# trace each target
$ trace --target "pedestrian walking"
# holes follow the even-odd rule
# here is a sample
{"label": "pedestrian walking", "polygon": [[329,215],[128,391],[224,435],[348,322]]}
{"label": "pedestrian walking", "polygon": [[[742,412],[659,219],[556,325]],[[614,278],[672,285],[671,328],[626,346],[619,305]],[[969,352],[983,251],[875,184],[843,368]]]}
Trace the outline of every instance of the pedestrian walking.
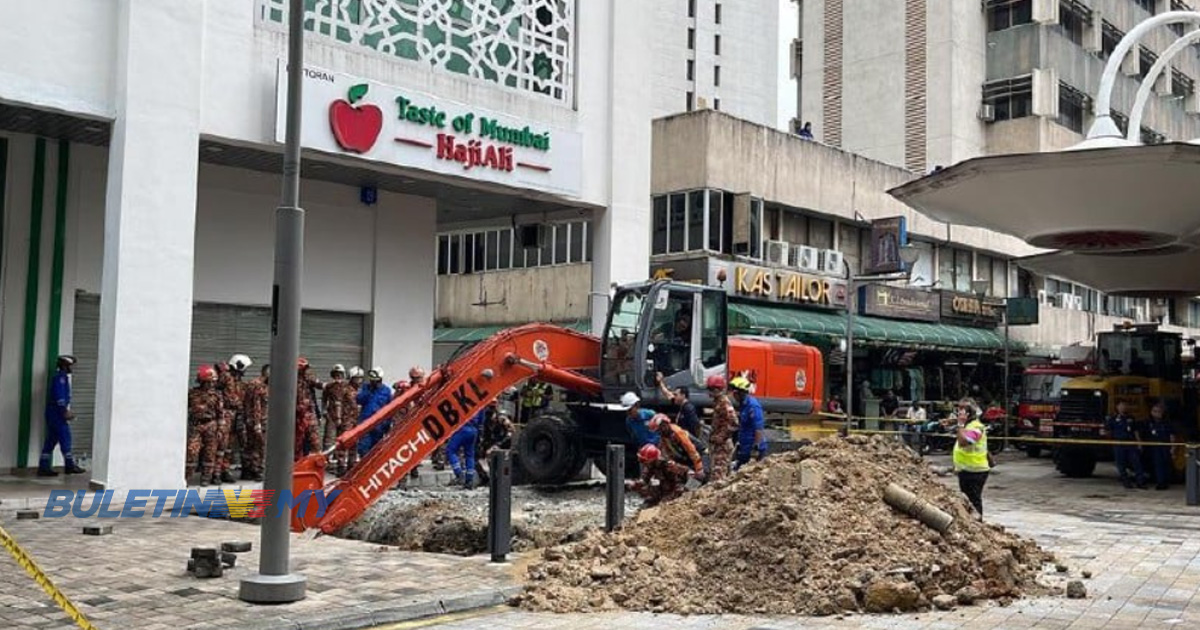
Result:
{"label": "pedestrian walking", "polygon": [[709,438],[709,447],[711,455],[710,481],[717,481],[729,473],[734,449],[733,440],[738,428],[738,417],[726,391],[726,379],[719,375],[712,375],[706,381],[706,386],[713,403],[713,413],[712,426]]}
{"label": "pedestrian walking", "polygon": [[991,467],[991,458],[987,448],[987,432],[982,422],[976,418],[970,418],[966,409],[960,409],[956,415],[957,435],[953,451],[953,463],[958,476],[960,489],[966,496],[982,520],[983,512],[983,490],[989,476]]}
{"label": "pedestrian walking", "polygon": [[1118,401],[1115,415],[1108,420],[1107,427],[1112,440],[1121,443],[1114,446],[1114,461],[1119,478],[1125,488],[1146,488],[1146,478],[1141,459],[1141,439],[1139,423],[1128,413],[1128,404],[1124,401]]}
{"label": "pedestrian walking", "polygon": [[56,372],[50,384],[45,410],[46,434],[39,459],[38,476],[43,477],[58,476],[52,467],[53,452],[56,447],[60,450],[64,460],[64,471],[68,474],[81,474],[86,471],[77,464],[71,452],[72,438],[70,424],[74,417],[71,407],[71,372],[76,360],[72,355],[60,355],[56,360]]}
{"label": "pedestrian walking", "polygon": [[199,465],[201,472],[200,485],[206,486],[210,483],[220,484],[218,469],[219,446],[218,442],[219,434],[218,424],[224,412],[221,395],[216,389],[217,374],[213,366],[203,365],[198,368],[196,376],[197,385],[188,392],[188,435],[186,451],[187,461],[185,473],[185,480]]}
{"label": "pedestrian walking", "polygon": [[740,376],[733,378],[729,385],[733,392],[733,396],[739,407],[739,421],[735,465],[735,470],[749,462],[753,455],[760,461],[766,456],[767,444],[765,433],[765,420],[762,406],[750,392],[752,386],[748,379]]}
{"label": "pedestrian walking", "polygon": [[1162,445],[1172,441],[1173,430],[1170,421],[1166,416],[1166,410],[1163,401],[1157,401],[1151,408],[1149,420],[1146,425],[1147,438],[1149,442],[1158,443],[1147,447],[1156,483],[1155,490],[1165,490],[1169,488],[1173,473],[1172,446]]}

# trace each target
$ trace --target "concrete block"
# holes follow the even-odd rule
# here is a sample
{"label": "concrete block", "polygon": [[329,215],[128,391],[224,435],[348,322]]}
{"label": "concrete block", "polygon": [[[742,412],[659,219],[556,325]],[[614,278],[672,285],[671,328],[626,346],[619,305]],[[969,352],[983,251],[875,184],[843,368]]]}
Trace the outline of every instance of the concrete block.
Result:
{"label": "concrete block", "polygon": [[440,603],[436,601],[421,601],[401,605],[397,605],[391,602],[381,602],[374,604],[370,604],[366,607],[371,610],[372,619],[375,625],[393,624],[438,616],[443,613]]}
{"label": "concrete block", "polygon": [[233,553],[226,552],[222,552],[220,555],[221,563],[227,568],[232,568],[236,563],[237,559],[237,555]]}
{"label": "concrete block", "polygon": [[362,628],[367,628],[377,625],[370,611],[365,609],[357,608],[346,610],[305,617],[297,620],[299,630],[356,630]]}
{"label": "concrete block", "polygon": [[39,512],[32,510],[18,510],[16,513],[17,520],[37,520],[40,516]]}
{"label": "concrete block", "polygon": [[194,576],[201,579],[215,578],[223,576],[223,567],[219,562],[213,563],[203,560],[195,561]]}
{"label": "concrete block", "polygon": [[464,594],[458,597],[443,599],[441,603],[443,610],[447,614],[497,606],[504,604],[509,599],[496,590],[488,590]]}
{"label": "concrete block", "polygon": [[812,460],[806,460],[801,462],[800,467],[799,484],[803,488],[818,490],[823,486],[825,478],[825,472],[822,466],[818,463]]}
{"label": "concrete block", "polygon": [[112,525],[89,525],[82,528],[82,533],[85,535],[98,536],[111,534],[113,529]]}
{"label": "concrete block", "polygon": [[216,560],[218,557],[216,548],[204,548],[198,547],[196,548],[192,548],[190,557],[194,559],[209,559]]}
{"label": "concrete block", "polygon": [[252,543],[248,541],[232,541],[228,542],[222,542],[221,549],[222,552],[237,553],[243,553],[251,551]]}

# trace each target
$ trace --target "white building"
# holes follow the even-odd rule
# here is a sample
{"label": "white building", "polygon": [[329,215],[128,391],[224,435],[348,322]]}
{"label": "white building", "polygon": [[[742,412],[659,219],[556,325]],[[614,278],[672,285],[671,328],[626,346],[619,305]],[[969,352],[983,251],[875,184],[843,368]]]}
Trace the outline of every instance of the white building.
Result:
{"label": "white building", "polygon": [[[286,1],[188,2],[137,0],[58,2],[0,5],[0,196],[4,230],[0,240],[0,469],[33,466],[41,446],[45,388],[55,353],[75,353],[75,451],[92,454],[90,477],[103,487],[177,487],[183,480],[186,391],[196,366],[246,351],[259,366],[267,361],[273,254],[273,210],[279,199],[281,59],[286,55]],[[514,224],[585,220],[589,272],[577,278],[583,293],[607,293],[610,283],[645,278],[649,244],[650,148],[651,17],[636,0],[401,1],[321,2],[307,24],[302,204],[307,212],[302,352],[324,373],[335,363],[385,366],[394,373],[431,362],[435,293],[435,235],[439,227],[488,220]]]}

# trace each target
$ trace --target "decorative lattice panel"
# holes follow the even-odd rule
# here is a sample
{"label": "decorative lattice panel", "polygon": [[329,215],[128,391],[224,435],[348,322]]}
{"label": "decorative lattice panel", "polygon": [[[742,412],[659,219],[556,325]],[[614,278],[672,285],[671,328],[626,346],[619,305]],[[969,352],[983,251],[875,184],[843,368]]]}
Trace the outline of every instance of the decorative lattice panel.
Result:
{"label": "decorative lattice panel", "polygon": [[[575,42],[575,0],[306,0],[305,30],[349,45],[366,47],[385,55],[428,64],[440,69],[569,102],[573,99],[573,57]],[[273,26],[286,26],[288,0],[260,0],[260,21]]]}

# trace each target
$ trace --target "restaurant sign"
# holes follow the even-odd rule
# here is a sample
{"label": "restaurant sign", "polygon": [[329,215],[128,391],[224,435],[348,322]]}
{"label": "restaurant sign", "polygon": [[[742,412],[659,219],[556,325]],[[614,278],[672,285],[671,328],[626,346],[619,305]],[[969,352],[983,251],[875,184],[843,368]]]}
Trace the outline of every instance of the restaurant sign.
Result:
{"label": "restaurant sign", "polygon": [[878,284],[861,287],[859,291],[859,312],[865,315],[895,319],[903,319],[932,322],[939,321],[938,298],[937,294],[928,291]]}
{"label": "restaurant sign", "polygon": [[723,287],[730,296],[755,299],[785,304],[805,305],[826,308],[843,308],[846,303],[846,284],[844,279],[835,277],[710,258],[652,262],[651,277],[655,279],[671,279],[676,281],[701,283],[715,287]]}
{"label": "restaurant sign", "polygon": [[941,315],[943,320],[949,323],[956,323],[987,328],[994,328],[1000,324],[1002,320],[1004,305],[1003,301],[998,299],[982,298],[973,294],[942,291],[941,296]]}

